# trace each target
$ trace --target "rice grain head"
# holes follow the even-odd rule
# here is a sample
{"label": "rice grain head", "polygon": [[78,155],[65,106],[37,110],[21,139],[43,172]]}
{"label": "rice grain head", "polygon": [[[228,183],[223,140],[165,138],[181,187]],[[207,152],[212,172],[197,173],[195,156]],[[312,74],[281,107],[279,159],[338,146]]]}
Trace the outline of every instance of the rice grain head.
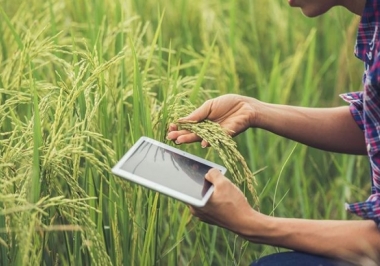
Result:
{"label": "rice grain head", "polygon": [[225,166],[228,170],[231,176],[232,181],[240,185],[245,182],[246,185],[252,197],[255,206],[257,209],[259,205],[259,201],[255,187],[256,187],[256,179],[253,173],[249,168],[244,158],[239,151],[236,143],[229,134],[227,130],[222,128],[219,124],[209,120],[205,120],[198,123],[196,122],[178,122],[179,117],[180,118],[188,115],[197,108],[187,99],[186,94],[180,94],[176,96],[168,97],[167,104],[167,119],[168,123],[175,123],[180,130],[188,130],[196,134],[203,139],[208,142],[211,148],[215,150]]}

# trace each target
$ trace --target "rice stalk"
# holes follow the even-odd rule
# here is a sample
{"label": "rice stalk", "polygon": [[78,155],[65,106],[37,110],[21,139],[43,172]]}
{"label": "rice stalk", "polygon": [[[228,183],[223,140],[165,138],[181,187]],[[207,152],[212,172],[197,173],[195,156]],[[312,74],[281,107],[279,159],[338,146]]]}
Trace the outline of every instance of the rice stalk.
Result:
{"label": "rice stalk", "polygon": [[114,259],[115,265],[122,265],[123,259],[123,254],[120,236],[120,232],[119,228],[120,226],[118,223],[118,215],[117,206],[115,202],[114,205],[114,215],[111,227],[113,234],[114,238],[112,242],[113,242],[113,248],[112,252],[114,253]]}
{"label": "rice stalk", "polygon": [[[31,202],[36,202],[40,196],[64,195],[76,200],[87,198],[87,193],[80,185],[81,175],[86,171],[82,168],[84,160],[102,179],[109,170],[109,158],[114,157],[109,140],[104,139],[93,122],[97,119],[99,106],[104,96],[97,88],[100,75],[123,59],[123,52],[103,64],[97,64],[92,61],[83,59],[79,64],[79,71],[75,72],[75,66],[71,66],[52,54],[60,48],[49,40],[45,39],[41,41],[24,41],[25,48],[3,64],[2,78],[4,87],[1,92],[5,101],[1,106],[2,122],[1,126],[7,124],[10,132],[1,132],[0,149],[0,164],[2,168],[2,195],[17,195],[12,202],[0,198],[7,235],[8,250],[15,250],[8,260],[16,265],[35,265],[41,262],[44,238],[35,228],[54,228],[47,214],[26,205],[21,205],[20,199],[26,199],[30,193],[34,193]],[[80,207],[78,201],[50,207],[49,213],[58,213],[62,220],[69,225],[82,227],[80,234],[83,246],[88,252],[94,265],[111,265],[104,240],[97,230],[95,219],[91,219],[88,213],[92,211],[99,213],[99,209],[93,209],[86,203],[84,208]],[[44,58],[48,58],[47,63],[61,67],[60,83],[52,85],[48,80],[39,81],[39,69],[46,66]],[[21,103],[35,112],[27,113],[25,118],[16,110]],[[43,189],[30,189],[31,173],[35,173],[32,181]],[[84,105],[78,105],[78,98],[85,96]],[[25,40],[35,35],[26,33]],[[34,98],[34,103],[30,103],[30,98]],[[19,251],[14,247],[20,246]],[[89,69],[93,70],[89,76]],[[79,53],[85,58],[84,53]]]}
{"label": "rice stalk", "polygon": [[257,185],[255,176],[249,168],[244,158],[237,148],[237,145],[229,134],[217,123],[207,120],[202,121],[198,123],[184,122],[178,122],[178,119],[188,115],[195,110],[195,106],[188,100],[186,94],[183,93],[176,96],[169,97],[167,103],[168,101],[167,111],[169,123],[176,123],[179,129],[188,130],[195,133],[200,137],[209,143],[212,149],[216,151],[225,166],[229,172],[233,181],[240,185],[244,182],[245,183],[253,198],[254,206],[259,207],[259,200],[256,191],[256,185]]}

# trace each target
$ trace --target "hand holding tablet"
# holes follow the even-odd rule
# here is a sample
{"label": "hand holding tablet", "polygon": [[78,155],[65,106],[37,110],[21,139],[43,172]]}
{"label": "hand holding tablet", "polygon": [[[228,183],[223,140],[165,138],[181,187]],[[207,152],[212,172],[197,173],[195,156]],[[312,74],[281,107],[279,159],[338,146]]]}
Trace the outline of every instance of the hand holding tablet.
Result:
{"label": "hand holding tablet", "polygon": [[194,206],[200,207],[204,206],[211,195],[214,189],[212,184],[205,179],[205,174],[212,168],[218,168],[224,175],[227,169],[222,166],[155,140],[145,137],[141,137],[112,169],[113,173],[125,179],[162,193]]}

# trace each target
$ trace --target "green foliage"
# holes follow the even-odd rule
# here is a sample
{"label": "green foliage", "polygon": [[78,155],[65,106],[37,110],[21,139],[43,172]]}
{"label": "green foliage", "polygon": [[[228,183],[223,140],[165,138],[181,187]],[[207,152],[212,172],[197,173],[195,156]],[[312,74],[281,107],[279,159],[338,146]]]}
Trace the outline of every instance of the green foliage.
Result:
{"label": "green foliage", "polygon": [[[201,223],[191,217],[188,208],[181,203],[121,180],[110,173],[110,168],[142,134],[164,141],[168,123],[173,122],[168,103],[170,97],[186,92],[195,107],[211,97],[226,93],[239,93],[275,103],[311,106],[330,106],[340,104],[338,94],[345,91],[360,89],[361,65],[352,55],[357,20],[338,8],[322,18],[307,19],[297,10],[288,8],[282,1],[252,0],[247,1],[225,0],[142,1],[138,0],[56,0],[42,1],[0,0],[0,265],[246,265],[256,257],[277,251],[273,248],[248,243],[228,231]],[[344,202],[363,199],[369,191],[368,170],[365,159],[317,151],[257,129],[250,129],[236,138],[237,147],[253,172],[265,168],[256,177],[261,212],[288,217],[349,219],[343,209]],[[195,143],[180,148],[213,160],[220,160],[215,152],[202,149]],[[240,185],[244,191],[249,184],[243,181]]]}
{"label": "green foliage", "polygon": [[[196,123],[191,121],[185,122],[176,122],[180,118],[185,117],[195,110],[196,107],[192,105],[190,101],[186,99],[187,94],[179,94],[173,99],[169,98],[168,101],[173,103],[168,105],[167,110],[166,110],[169,116],[169,120],[177,123],[179,130],[187,130],[195,133],[208,143],[219,159],[228,171],[228,175],[237,185],[246,184],[249,190],[245,191],[247,198],[253,199],[253,207],[257,208],[259,205],[257,194],[255,188],[257,185],[255,177],[251,170],[249,168],[244,158],[241,154],[232,138],[218,123],[207,120]],[[157,118],[162,120],[162,117]]]}

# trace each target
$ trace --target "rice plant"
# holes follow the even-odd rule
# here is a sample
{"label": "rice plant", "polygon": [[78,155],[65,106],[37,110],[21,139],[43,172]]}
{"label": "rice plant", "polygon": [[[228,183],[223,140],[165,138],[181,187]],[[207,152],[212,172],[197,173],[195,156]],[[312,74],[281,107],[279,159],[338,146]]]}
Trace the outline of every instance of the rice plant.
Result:
{"label": "rice plant", "polygon": [[[261,255],[276,252],[275,248],[252,244],[225,230],[202,223],[192,218],[185,204],[120,179],[110,173],[111,167],[141,135],[145,135],[165,142],[167,124],[177,119],[186,106],[194,108],[209,98],[225,93],[239,93],[275,103],[330,106],[338,104],[337,95],[343,91],[359,89],[361,65],[349,54],[357,20],[338,9],[325,18],[309,20],[279,1],[193,0],[168,1],[106,0],[56,0],[42,1],[0,0],[0,265],[245,265]],[[227,150],[201,149],[196,144],[182,145],[182,149],[212,160],[229,163],[231,178],[249,195],[260,200],[260,211],[270,214],[290,217],[350,219],[343,210],[344,201],[361,199],[366,196],[368,170],[365,161],[360,158],[320,152],[253,128],[234,139],[225,139]],[[183,94],[189,95],[188,102],[172,101]],[[182,127],[201,132],[201,127],[189,124]],[[245,163],[239,169],[235,163],[240,157]]]}

